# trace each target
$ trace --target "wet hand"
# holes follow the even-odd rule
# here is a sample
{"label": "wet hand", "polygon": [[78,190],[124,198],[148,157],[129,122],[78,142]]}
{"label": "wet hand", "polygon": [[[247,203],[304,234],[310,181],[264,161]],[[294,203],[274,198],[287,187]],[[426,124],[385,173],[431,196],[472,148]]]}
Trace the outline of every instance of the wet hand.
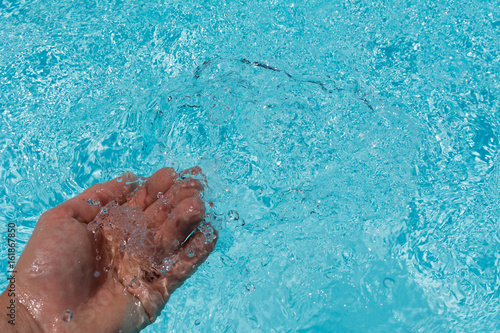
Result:
{"label": "wet hand", "polygon": [[131,332],[138,331],[154,321],[160,313],[172,292],[188,278],[207,257],[213,249],[217,240],[217,233],[210,224],[204,222],[205,208],[201,199],[203,176],[199,168],[188,169],[178,175],[172,168],[163,168],[148,178],[138,178],[130,172],[106,183],[94,185],[76,197],[44,213],[38,223],[16,266],[18,280],[17,284],[19,300],[34,318],[34,322],[42,331],[73,332]]}

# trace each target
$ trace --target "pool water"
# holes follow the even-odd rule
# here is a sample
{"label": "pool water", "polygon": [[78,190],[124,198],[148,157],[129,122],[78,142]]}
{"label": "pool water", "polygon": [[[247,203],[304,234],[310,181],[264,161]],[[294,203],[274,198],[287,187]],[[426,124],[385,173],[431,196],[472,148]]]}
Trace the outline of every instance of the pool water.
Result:
{"label": "pool water", "polygon": [[209,180],[207,199],[215,203],[210,216],[220,230],[220,240],[212,256],[186,284],[174,293],[160,318],[144,332],[489,332],[500,330],[500,172],[498,167],[500,124],[500,8],[499,0],[449,1],[167,1],[0,1],[0,231],[0,287],[7,286],[7,222],[18,222],[18,251],[25,245],[40,214],[97,182],[107,180],[128,169],[143,176],[172,163],[177,170],[200,164]]}

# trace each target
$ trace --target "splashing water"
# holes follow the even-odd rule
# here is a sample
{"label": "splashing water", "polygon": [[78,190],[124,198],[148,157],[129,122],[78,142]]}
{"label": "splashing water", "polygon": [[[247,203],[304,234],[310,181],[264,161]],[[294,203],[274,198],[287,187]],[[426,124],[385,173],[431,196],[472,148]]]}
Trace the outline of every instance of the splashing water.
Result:
{"label": "splashing water", "polygon": [[[171,271],[178,259],[178,255],[175,251],[181,246],[180,240],[168,241],[162,241],[157,227],[153,222],[152,217],[145,213],[138,207],[122,206],[115,202],[110,202],[103,208],[94,221],[88,224],[88,228],[93,234],[98,248],[97,261],[102,263],[104,272],[115,271],[119,267],[114,268],[125,256],[134,262],[142,269],[143,273],[152,272],[156,274],[166,274]],[[205,237],[205,243],[213,241],[215,236],[213,229],[206,223],[202,223],[198,229]],[[137,289],[145,278],[142,274],[134,277],[129,283],[124,284],[126,289]],[[197,254],[193,248],[187,248],[187,257],[193,257]]]}

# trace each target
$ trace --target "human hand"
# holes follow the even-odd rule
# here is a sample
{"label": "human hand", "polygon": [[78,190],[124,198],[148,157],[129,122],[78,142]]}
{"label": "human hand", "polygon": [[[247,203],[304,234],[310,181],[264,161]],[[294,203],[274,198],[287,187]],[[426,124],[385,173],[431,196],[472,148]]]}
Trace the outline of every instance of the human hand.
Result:
{"label": "human hand", "polygon": [[[16,266],[16,285],[21,311],[28,311],[34,320],[24,326],[49,332],[136,332],[153,322],[160,313],[172,292],[184,282],[211,253],[217,240],[217,233],[209,223],[204,222],[205,208],[201,198],[203,184],[193,177],[202,174],[199,168],[188,169],[179,174],[170,168],[162,168],[150,177],[138,179],[134,174],[127,173],[116,179],[92,186],[79,195],[44,213],[41,217]],[[6,297],[5,291],[1,297],[5,303]]]}

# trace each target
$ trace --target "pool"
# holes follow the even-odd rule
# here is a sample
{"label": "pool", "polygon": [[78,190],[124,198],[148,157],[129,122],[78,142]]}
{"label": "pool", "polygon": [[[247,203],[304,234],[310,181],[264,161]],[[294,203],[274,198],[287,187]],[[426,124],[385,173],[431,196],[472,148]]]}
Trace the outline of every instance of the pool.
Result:
{"label": "pool", "polygon": [[179,169],[200,164],[211,184],[205,196],[215,204],[210,216],[221,232],[215,252],[191,279],[175,292],[158,321],[144,332],[463,332],[500,330],[499,149],[500,112],[500,7],[498,1],[299,1],[4,1],[0,3],[0,176],[3,185],[0,189],[0,287],[7,286],[7,222],[18,222],[17,249],[22,251],[40,214],[96,182],[107,180],[128,169],[145,176],[169,164]]}

